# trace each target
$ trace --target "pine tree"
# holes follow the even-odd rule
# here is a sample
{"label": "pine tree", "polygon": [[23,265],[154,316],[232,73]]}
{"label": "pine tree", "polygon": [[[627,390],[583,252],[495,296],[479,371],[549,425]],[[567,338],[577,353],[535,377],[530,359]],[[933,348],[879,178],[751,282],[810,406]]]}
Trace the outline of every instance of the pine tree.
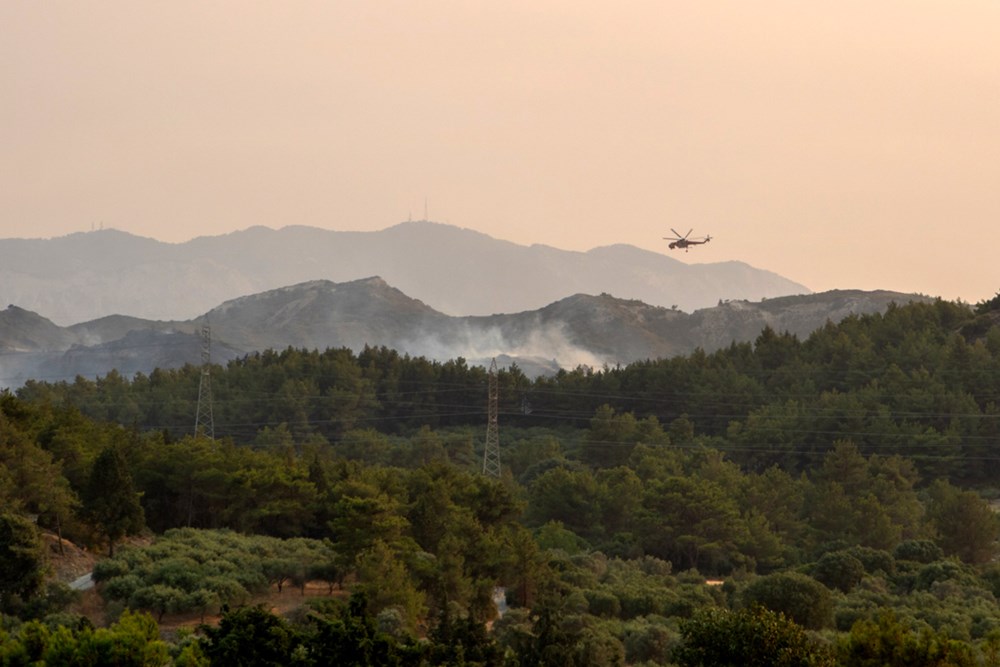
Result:
{"label": "pine tree", "polygon": [[140,501],[140,495],[135,489],[131,473],[124,455],[117,447],[109,446],[102,451],[94,462],[84,496],[84,513],[107,538],[109,545],[109,556],[113,556],[115,543],[125,536],[138,533],[145,527],[144,514]]}

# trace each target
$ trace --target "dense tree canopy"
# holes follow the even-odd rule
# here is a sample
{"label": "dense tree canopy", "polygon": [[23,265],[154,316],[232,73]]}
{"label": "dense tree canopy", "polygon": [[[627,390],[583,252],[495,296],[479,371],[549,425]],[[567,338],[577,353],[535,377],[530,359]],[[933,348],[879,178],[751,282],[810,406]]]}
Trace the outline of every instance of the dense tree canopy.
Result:
{"label": "dense tree canopy", "polygon": [[0,612],[9,607],[14,596],[27,598],[40,588],[44,564],[42,551],[36,528],[25,519],[15,514],[3,513],[0,517]]}
{"label": "dense tree canopy", "polygon": [[809,638],[802,628],[779,613],[759,607],[732,612],[715,609],[704,610],[682,624],[683,643],[675,653],[674,657],[680,667],[818,667],[835,665],[832,656],[821,645]]}
{"label": "dense tree canopy", "polygon": [[[996,418],[1000,383],[1000,328],[988,327],[978,334],[965,328],[978,316],[966,305],[941,301],[892,306],[883,314],[850,317],[820,329],[804,341],[767,329],[751,344],[735,344],[714,353],[641,362],[622,367],[563,371],[550,378],[529,379],[516,367],[500,371],[500,409],[504,425],[587,428],[587,435],[575,446],[581,461],[606,468],[624,463],[635,443],[658,444],[668,436],[676,446],[691,446],[695,439],[669,427],[682,418],[698,436],[717,438],[735,462],[760,470],[777,463],[789,470],[807,470],[837,440],[853,440],[863,454],[906,455],[927,478],[945,476],[964,483],[988,480],[1000,471],[1000,461],[989,446],[1000,433]],[[348,449],[361,433],[405,434],[424,425],[436,429],[485,423],[487,372],[460,359],[441,363],[384,349],[310,351],[291,349],[253,354],[213,370],[216,434],[243,442],[254,441],[260,431],[281,427],[296,444],[314,438]],[[56,405],[72,405],[93,418],[169,432],[174,439],[192,432],[200,369],[189,367],[126,378],[114,373],[95,381],[79,378],[71,383],[28,382],[17,394]]]}
{"label": "dense tree canopy", "polygon": [[[384,658],[400,664],[666,664],[706,664],[705,637],[719,631],[735,638],[734,665],[779,652],[794,664],[873,664],[986,663],[1000,652],[1000,574],[995,564],[1000,526],[990,504],[1000,463],[1000,329],[983,323],[995,312],[942,302],[898,307],[828,325],[805,340],[766,329],[753,344],[605,369],[582,368],[531,381],[515,367],[500,372],[501,479],[481,475],[487,372],[458,359],[441,364],[384,349],[262,352],[212,369],[217,440],[191,433],[200,373],[192,367],[126,378],[118,374],[54,384],[30,382],[15,394],[0,393],[0,499],[11,531],[0,531],[1,596],[24,621],[0,624],[3,661],[106,640],[111,629],[40,629],[43,563],[33,523],[113,553],[94,572],[105,600],[142,613],[121,617],[137,651],[162,652],[148,625],[176,613],[226,613],[222,625],[171,651],[166,660],[193,665],[235,660],[249,638],[267,636],[282,664],[323,664],[315,657],[358,644],[357,665]],[[244,606],[265,590],[304,596],[308,580],[356,594],[349,606],[327,599],[294,620]],[[124,536],[143,531],[150,540],[113,550]],[[770,642],[751,644],[756,627]],[[829,651],[816,648],[819,631]]]}

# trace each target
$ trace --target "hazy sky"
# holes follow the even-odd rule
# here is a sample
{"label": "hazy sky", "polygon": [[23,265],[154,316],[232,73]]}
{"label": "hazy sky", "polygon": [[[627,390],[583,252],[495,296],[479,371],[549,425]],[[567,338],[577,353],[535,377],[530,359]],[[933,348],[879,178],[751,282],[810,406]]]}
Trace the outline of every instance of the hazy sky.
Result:
{"label": "hazy sky", "polygon": [[292,2],[0,0],[0,237],[53,237],[102,225],[170,242],[256,226],[303,224],[339,230],[379,230],[410,218],[428,217],[522,244],[541,243],[575,251],[622,242],[665,253],[669,228],[714,236],[712,244],[673,256],[688,262],[741,260],[820,290],[837,288],[896,289],[976,302],[1000,291],[1000,3],[995,0],[592,1],[298,0]]}

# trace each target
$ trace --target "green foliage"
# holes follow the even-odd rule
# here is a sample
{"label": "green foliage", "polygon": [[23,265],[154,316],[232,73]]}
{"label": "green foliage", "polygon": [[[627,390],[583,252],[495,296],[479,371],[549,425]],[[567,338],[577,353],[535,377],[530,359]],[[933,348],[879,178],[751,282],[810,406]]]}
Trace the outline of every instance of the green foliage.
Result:
{"label": "green foliage", "polygon": [[94,629],[90,624],[61,625],[51,628],[40,621],[33,621],[23,624],[6,639],[0,630],[0,665],[113,665],[121,667],[157,667],[169,664],[169,649],[167,644],[159,639],[159,631],[154,620],[145,614],[134,614],[127,611],[109,628]]}
{"label": "green foliage", "polygon": [[538,545],[542,549],[563,551],[570,555],[584,552],[590,549],[587,542],[571,531],[567,529],[558,521],[549,521],[534,532]]}
{"label": "green foliage", "polygon": [[623,665],[625,658],[625,649],[622,641],[603,624],[597,623],[579,613],[579,600],[561,595],[557,585],[542,592],[530,615],[510,614],[497,624],[498,642],[516,657],[518,665],[564,665],[572,667]]}
{"label": "green foliage", "polygon": [[303,660],[297,658],[305,652],[298,651],[303,645],[303,639],[299,633],[280,617],[272,614],[259,605],[224,612],[217,627],[203,626],[206,639],[201,649],[212,665],[243,665],[247,667],[306,664]]}
{"label": "green foliage", "polygon": [[838,648],[838,664],[851,667],[971,667],[977,663],[969,646],[941,635],[925,626],[915,629],[902,625],[891,612],[883,612],[874,620],[862,620],[855,624],[848,636],[842,640]]}
{"label": "green foliage", "polygon": [[586,539],[599,536],[600,526],[600,515],[599,500],[601,494],[599,484],[591,472],[584,470],[574,471],[561,467],[556,467],[540,475],[530,486],[528,507],[526,519],[530,524],[539,526],[551,521],[559,522],[572,532]]}
{"label": "green foliage", "polygon": [[877,574],[892,575],[895,570],[895,559],[893,555],[884,550],[867,547],[856,546],[846,550],[850,555],[859,560],[862,564],[866,573],[871,574]]}
{"label": "green foliage", "polygon": [[673,562],[682,568],[694,568],[713,573],[724,573],[747,563],[741,547],[751,542],[751,536],[736,499],[723,483],[700,476],[685,476],[653,481],[647,485],[639,528],[645,552]]}
{"label": "green foliage", "polygon": [[760,606],[735,612],[710,608],[701,611],[693,618],[681,624],[682,645],[674,651],[673,660],[682,667],[832,667],[835,663],[825,649],[811,640],[802,628],[779,612],[770,611]]}
{"label": "green foliage", "polygon": [[[983,458],[962,460],[962,455],[984,456],[984,433],[990,429],[988,405],[997,394],[998,351],[992,327],[981,340],[969,343],[957,331],[976,317],[967,305],[941,301],[890,307],[885,313],[852,317],[827,326],[804,339],[765,329],[753,344],[732,345],[709,355],[699,351],[686,358],[658,359],[596,371],[584,368],[530,381],[515,367],[499,373],[505,428],[559,425],[587,429],[578,446],[552,448],[549,453],[576,451],[585,460],[601,466],[619,466],[641,442],[689,447],[704,437],[722,437],[733,460],[759,472],[776,463],[796,472],[813,466],[834,441],[854,438],[860,451],[911,456],[924,476],[954,475],[966,481],[990,480],[1000,465]],[[258,442],[285,448],[288,442],[327,442],[352,458],[372,462],[421,463],[420,441],[396,458],[384,435],[482,424],[477,410],[454,410],[451,406],[482,405],[486,370],[458,360],[441,363],[384,349],[310,351],[290,349],[257,353],[212,370],[217,403],[216,433],[248,444],[258,437],[243,425],[256,424],[265,430]],[[191,367],[126,378],[114,373],[95,381],[78,378],[74,383],[26,383],[18,395],[53,404],[75,405],[87,415],[153,431],[167,430],[175,440],[190,433],[197,395],[198,369]],[[449,460],[469,462],[468,439],[456,448],[439,441]],[[372,452],[355,435],[374,424],[380,432]],[[518,476],[527,463],[514,456]],[[530,394],[531,411],[520,409]]]}
{"label": "green foliage", "polygon": [[358,560],[358,570],[360,583],[356,589],[367,596],[370,613],[376,613],[388,608],[394,608],[399,611],[407,629],[415,631],[418,619],[425,613],[425,594],[414,585],[412,577],[405,563],[398,558],[386,543],[377,540],[370,548],[360,554]]}
{"label": "green foliage", "polygon": [[848,592],[860,583],[865,573],[865,565],[847,550],[825,553],[813,566],[811,570],[812,577],[829,588]]}
{"label": "green foliage", "polygon": [[905,540],[899,543],[895,548],[893,552],[893,557],[898,560],[903,560],[914,561],[920,563],[930,563],[942,558],[944,554],[943,550],[933,540],[925,539],[920,540]]}
{"label": "green foliage", "polygon": [[43,584],[34,595],[29,596],[16,611],[17,615],[23,620],[60,618],[65,614],[64,610],[81,598],[81,592],[72,589],[68,584],[50,579]]}
{"label": "green foliage", "polygon": [[806,575],[790,571],[776,573],[756,578],[743,591],[744,602],[749,606],[758,605],[783,614],[793,621],[809,629],[821,629],[830,623],[832,611],[832,601],[830,591],[821,583]]}
{"label": "green foliage", "polygon": [[[462,657],[470,658],[480,655],[490,655],[491,643],[481,628],[444,630],[432,644],[420,645],[410,641],[400,641],[378,629],[375,618],[367,612],[369,605],[363,594],[352,595],[348,607],[332,616],[313,614],[306,625],[295,625],[259,606],[244,607],[234,610],[225,609],[217,627],[201,626],[206,638],[191,652],[196,659],[201,654],[213,665],[297,665],[304,667],[339,665],[346,667],[366,667],[425,664],[425,652],[438,658],[431,664],[484,665],[500,664],[493,662],[462,661]],[[448,657],[456,653],[459,660],[448,661]]]}
{"label": "green foliage", "polygon": [[806,504],[809,522],[820,540],[842,539],[850,543],[883,550],[893,548],[902,538],[920,537],[923,533],[923,509],[914,486],[918,478],[912,465],[898,458],[864,457],[853,442],[843,441],[835,444],[834,448],[824,456],[822,466],[812,473],[814,483],[807,493]]}
{"label": "green foliage", "polygon": [[[458,663],[481,640],[473,630],[494,619],[501,644],[527,664],[666,661],[678,640],[678,623],[708,609],[758,601],[811,628],[849,629],[891,607],[906,628],[929,628],[938,641],[962,641],[987,665],[1000,620],[995,608],[997,519],[976,488],[991,483],[1000,470],[991,448],[1000,436],[1000,328],[963,305],[937,302],[894,307],[881,315],[851,317],[800,339],[766,329],[753,344],[599,370],[582,368],[531,381],[515,368],[500,373],[504,478],[489,481],[477,473],[486,380],[483,368],[408,357],[386,349],[262,352],[213,370],[218,441],[190,435],[199,376],[196,367],[57,384],[28,383],[17,394],[0,393],[0,503],[11,511],[35,513],[41,526],[80,537],[100,534],[110,545],[140,528],[135,500],[158,540],[148,549],[124,549],[94,569],[106,598],[161,614],[243,604],[269,585],[284,591],[316,578],[366,593],[364,608],[351,618],[333,613],[325,621],[376,628],[382,639],[356,626],[348,634],[410,651],[409,635],[441,623],[439,660]],[[287,625],[293,662],[307,660],[320,627]],[[512,609],[500,620],[491,599],[495,585],[505,586]],[[191,664],[205,664],[199,643],[190,641],[174,653]],[[39,616],[48,608],[37,593],[18,608]],[[705,576],[727,578],[725,586],[706,586]],[[839,591],[833,595],[804,571]]]}
{"label": "green foliage", "polygon": [[635,445],[642,443],[649,445],[663,445],[668,443],[670,439],[661,427],[656,417],[649,417],[641,422],[630,412],[617,414],[612,406],[606,404],[599,407],[592,419],[580,453],[582,460],[596,467],[610,468],[626,464]]}
{"label": "green foliage", "polygon": [[673,651],[679,643],[680,636],[676,628],[663,617],[653,616],[646,616],[627,621],[621,624],[620,631],[625,653],[626,664],[667,664],[670,660]]}
{"label": "green foliage", "polygon": [[[651,615],[685,615],[682,609],[690,591],[677,585],[670,573],[671,569],[670,563],[650,557],[636,560],[627,560],[616,558],[604,560],[594,574],[593,581],[586,595],[590,613],[600,616],[628,619]],[[563,575],[564,580],[569,578],[568,573]]]}
{"label": "green foliage", "polygon": [[135,534],[144,528],[144,514],[141,506],[139,493],[135,490],[129,466],[121,449],[115,446],[109,446],[103,450],[94,461],[83,499],[83,511],[100,530],[106,538],[108,543],[109,555],[113,555],[115,543],[125,536]]}
{"label": "green foliage", "polygon": [[989,562],[997,552],[997,540],[1000,535],[1000,520],[987,502],[974,492],[961,490],[940,479],[928,489],[928,513],[939,536],[937,541],[946,555],[954,555],[966,562],[976,564]]}
{"label": "green foliage", "polygon": [[206,612],[227,604],[242,604],[247,602],[251,594],[262,591],[271,583],[281,585],[288,581],[303,587],[308,576],[322,571],[313,567],[328,564],[334,555],[325,543],[304,538],[285,540],[263,536],[246,536],[227,531],[203,531],[195,529],[176,529],[167,532],[149,547],[121,549],[115,557],[100,562],[94,571],[95,581],[102,582],[102,596],[125,603],[130,607],[155,612],[160,619],[165,614],[192,611]]}
{"label": "green foliage", "polygon": [[461,618],[453,618],[446,613],[438,621],[429,635],[429,646],[426,658],[429,664],[438,665],[493,667],[502,667],[506,662],[502,649],[495,639],[487,630],[485,625],[468,616]]}
{"label": "green foliage", "polygon": [[63,527],[72,523],[74,512],[79,504],[78,496],[63,473],[65,461],[59,459],[40,445],[39,440],[43,433],[45,415],[38,409],[17,400],[8,393],[2,392],[0,396],[0,506],[9,511],[22,511],[37,514],[39,526],[55,529],[61,543]]}
{"label": "green foliage", "polygon": [[1000,290],[996,295],[990,299],[986,299],[976,304],[975,309],[976,314],[979,315],[985,314],[1000,309]]}
{"label": "green foliage", "polygon": [[333,518],[329,524],[329,530],[337,553],[344,567],[353,569],[359,556],[378,540],[393,544],[400,539],[408,523],[403,515],[399,502],[373,485],[353,480],[340,488],[341,494],[332,507]]}
{"label": "green foliage", "polygon": [[26,518],[10,513],[1,513],[0,518],[0,612],[10,607],[15,597],[26,600],[40,588],[42,582],[44,563],[41,546],[36,529]]}
{"label": "green foliage", "polygon": [[354,594],[345,610],[335,618],[317,618],[310,652],[317,665],[343,665],[347,667],[362,667],[404,664],[416,651],[412,645],[398,642],[391,636],[379,630],[374,618],[368,613],[369,603],[363,594]]}
{"label": "green foliage", "polygon": [[918,571],[913,585],[915,590],[930,590],[934,584],[945,581],[957,581],[967,584],[974,585],[975,575],[971,568],[953,560],[942,560],[925,565]]}

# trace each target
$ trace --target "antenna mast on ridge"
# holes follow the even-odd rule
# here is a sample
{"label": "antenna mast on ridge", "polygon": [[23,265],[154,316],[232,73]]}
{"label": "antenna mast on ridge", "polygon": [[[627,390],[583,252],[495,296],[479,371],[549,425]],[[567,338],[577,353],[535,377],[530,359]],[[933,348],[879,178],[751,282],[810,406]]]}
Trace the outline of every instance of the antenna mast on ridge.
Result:
{"label": "antenna mast on ridge", "polygon": [[214,423],[212,405],[212,396],[210,372],[210,358],[211,336],[210,323],[206,320],[201,329],[201,371],[195,427],[195,436],[204,435],[214,440]]}
{"label": "antenna mast on ridge", "polygon": [[501,474],[500,451],[498,429],[498,385],[496,361],[494,357],[489,370],[489,396],[488,423],[484,453],[483,474],[489,476],[499,478]]}

